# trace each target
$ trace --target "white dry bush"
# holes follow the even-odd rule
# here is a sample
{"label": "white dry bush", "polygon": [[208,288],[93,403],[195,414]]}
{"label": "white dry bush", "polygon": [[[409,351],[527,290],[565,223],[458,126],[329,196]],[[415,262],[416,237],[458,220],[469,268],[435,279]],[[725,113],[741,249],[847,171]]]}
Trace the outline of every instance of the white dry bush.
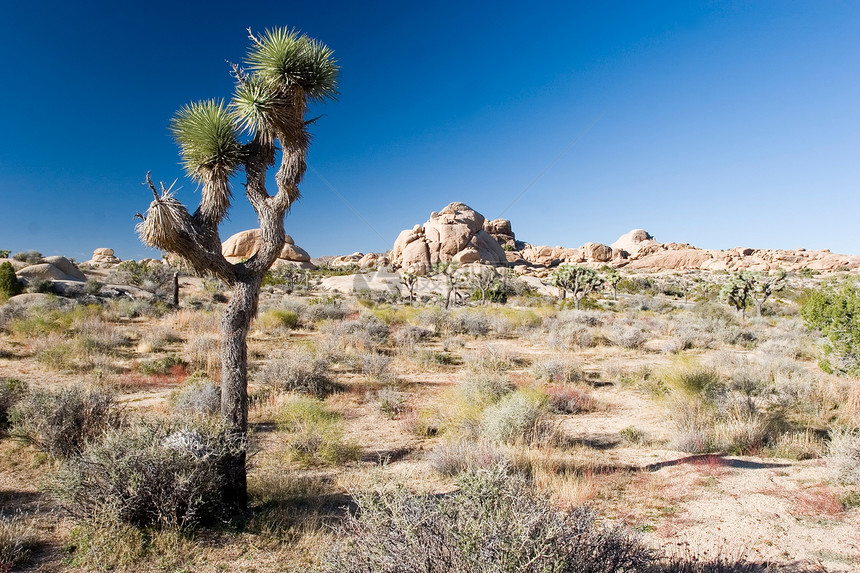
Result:
{"label": "white dry bush", "polygon": [[833,470],[838,480],[844,483],[856,486],[860,484],[860,430],[854,429],[838,429],[831,432],[827,458],[827,462]]}
{"label": "white dry bush", "polygon": [[445,476],[456,476],[463,472],[494,468],[498,466],[511,464],[510,453],[495,443],[484,440],[457,440],[442,442],[428,454],[428,461],[433,469]]}
{"label": "white dry bush", "polygon": [[497,443],[508,444],[520,443],[525,444],[535,444],[541,442],[550,436],[552,429],[547,419],[547,403],[536,396],[519,391],[508,395],[503,398],[497,403],[490,406],[483,412],[480,423],[481,433],[487,439]]}
{"label": "white dry bush", "polygon": [[299,392],[319,397],[325,397],[341,388],[329,377],[329,360],[301,347],[296,347],[285,351],[267,361],[255,374],[255,380],[260,384],[277,390]]}
{"label": "white dry bush", "polygon": [[502,345],[500,344],[485,344],[474,350],[463,352],[463,360],[469,370],[474,372],[486,374],[497,374],[515,368],[521,361],[517,355]]}
{"label": "white dry bush", "polygon": [[395,376],[391,368],[392,359],[388,355],[374,352],[361,355],[361,373],[371,381],[388,383],[394,381]]}

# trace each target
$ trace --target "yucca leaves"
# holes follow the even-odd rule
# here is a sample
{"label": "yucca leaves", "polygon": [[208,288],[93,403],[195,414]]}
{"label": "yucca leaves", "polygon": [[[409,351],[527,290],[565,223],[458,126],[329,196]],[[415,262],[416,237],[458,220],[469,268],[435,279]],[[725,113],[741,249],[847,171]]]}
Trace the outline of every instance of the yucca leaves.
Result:
{"label": "yucca leaves", "polygon": [[242,160],[242,147],[237,138],[238,130],[233,116],[226,108],[223,101],[207,100],[189,104],[180,109],[171,120],[170,128],[179,145],[183,166],[192,178],[203,185],[200,210],[207,220],[217,223],[222,219],[230,203],[229,178]]}
{"label": "yucca leaves", "polygon": [[238,131],[231,115],[224,105],[223,101],[207,100],[184,105],[173,117],[170,124],[171,132],[179,145],[183,165],[188,173],[195,181],[206,183],[209,177],[218,174],[231,175],[241,160],[241,146],[237,139]]}
{"label": "yucca leaves", "polygon": [[299,86],[309,100],[318,101],[335,98],[337,94],[337,82],[339,67],[333,56],[333,51],[324,44],[290,29],[278,28],[265,31],[261,38],[254,38],[254,44],[247,55],[246,62],[250,69],[258,74],[264,79],[283,89]]}
{"label": "yucca leaves", "polygon": [[274,84],[256,74],[238,83],[231,106],[239,127],[253,134],[259,134],[262,140],[271,143],[274,139],[276,133],[285,131],[281,119],[284,114],[282,110],[288,106],[288,101],[279,91]]}

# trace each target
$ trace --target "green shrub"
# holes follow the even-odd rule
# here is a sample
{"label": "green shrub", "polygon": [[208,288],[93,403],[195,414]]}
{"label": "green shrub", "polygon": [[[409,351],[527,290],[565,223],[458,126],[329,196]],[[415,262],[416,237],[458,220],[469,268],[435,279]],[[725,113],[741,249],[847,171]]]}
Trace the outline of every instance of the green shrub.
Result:
{"label": "green shrub", "polygon": [[149,264],[128,260],[120,263],[113,269],[108,279],[112,284],[128,285],[137,287],[152,293],[159,297],[164,298],[172,293],[174,269],[161,264]]}
{"label": "green shrub", "polygon": [[462,474],[458,480],[459,491],[443,496],[416,495],[402,488],[376,493],[358,493],[354,495],[358,511],[346,515],[338,533],[339,542],[323,561],[322,571],[333,573],[385,572],[402,573],[415,571],[473,573],[516,571],[520,573],[566,572],[589,573],[629,573],[648,570],[654,560],[654,553],[623,527],[600,524],[590,510],[581,508],[561,512],[551,501],[528,486],[523,479],[508,475],[506,466]]}
{"label": "green shrub", "polygon": [[19,252],[13,255],[12,258],[17,261],[21,262],[25,262],[31,264],[37,264],[41,262],[43,257],[42,253],[34,250],[23,252]]}
{"label": "green shrub", "polygon": [[261,328],[266,331],[278,329],[294,329],[298,326],[299,320],[298,314],[293,311],[282,309],[272,309],[261,314],[258,320]]}
{"label": "green shrub", "polygon": [[140,373],[148,376],[159,375],[168,375],[174,373],[175,369],[179,368],[184,369],[187,365],[185,361],[174,355],[171,354],[166,356],[145,361],[138,364],[137,369]]}
{"label": "green shrub", "polygon": [[121,412],[112,395],[98,389],[89,390],[81,386],[68,386],[57,390],[35,389],[29,393],[14,406],[11,413],[11,419],[15,435],[33,444],[40,449],[56,457],[67,458],[79,453],[87,442],[98,439],[106,430],[119,424],[121,420]]}
{"label": "green shrub", "polygon": [[84,286],[84,290],[86,294],[95,296],[100,293],[103,286],[101,282],[94,278],[89,278],[86,282]]}
{"label": "green shrub", "polygon": [[221,427],[216,425],[185,427],[174,424],[139,424],[110,430],[99,440],[89,443],[79,455],[68,460],[59,471],[50,488],[64,509],[75,518],[86,523],[116,522],[137,527],[178,528],[192,528],[226,515],[230,509],[223,497],[225,460],[242,451]]}
{"label": "green shrub", "polygon": [[858,285],[856,279],[847,279],[841,282],[831,282],[809,293],[801,307],[801,314],[808,328],[819,330],[827,341],[824,349],[825,355],[820,364],[823,370],[840,374],[860,374],[860,296],[858,296]]}
{"label": "green shrub", "polygon": [[11,297],[22,293],[24,288],[23,284],[17,278],[14,268],[10,262],[7,261],[0,264],[0,296]]}
{"label": "green shrub", "polygon": [[9,258],[10,254],[11,254],[11,250],[5,249],[0,249],[0,258]]}
{"label": "green shrub", "polygon": [[338,413],[327,410],[319,400],[303,396],[294,396],[281,408],[276,417],[276,421],[280,430],[286,433],[292,456],[297,460],[310,465],[329,464],[338,464],[358,459],[360,452],[359,446],[343,441],[342,417]]}

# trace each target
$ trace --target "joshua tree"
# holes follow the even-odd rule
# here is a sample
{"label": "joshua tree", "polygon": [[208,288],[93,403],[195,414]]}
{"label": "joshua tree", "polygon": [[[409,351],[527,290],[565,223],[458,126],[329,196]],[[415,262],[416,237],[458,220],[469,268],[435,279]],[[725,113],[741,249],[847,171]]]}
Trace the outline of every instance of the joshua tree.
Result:
{"label": "joshua tree", "polygon": [[749,276],[750,288],[750,297],[756,307],[757,312],[757,316],[761,317],[763,305],[771,295],[784,289],[786,285],[786,273],[781,269],[774,274],[763,274],[757,273]]}
{"label": "joshua tree", "polygon": [[[278,257],[285,242],[284,217],[299,194],[298,186],[305,172],[309,139],[308,126],[316,120],[305,120],[308,103],[334,99],[339,69],[329,47],[291,29],[277,28],[256,36],[249,31],[251,43],[245,62],[247,70],[233,64],[236,89],[230,104],[215,100],[191,103],[180,109],[171,121],[171,130],[179,146],[183,164],[189,176],[201,186],[201,202],[192,215],[162,183],[160,195],[147,173],[147,182],[155,197],[137,229],[144,244],[181,256],[196,272],[220,278],[233,290],[222,317],[221,376],[222,399],[221,416],[236,442],[243,442],[247,434],[247,334],[258,307],[259,292],[264,275]],[[222,255],[218,226],[231,204],[230,176],[244,169],[245,193],[260,222],[260,248],[248,261],[232,264]],[[247,503],[245,455],[243,450],[226,467],[225,497],[241,508]],[[267,171],[276,164],[276,149],[281,148],[280,165],[275,176],[278,191],[272,196],[266,189]]]}
{"label": "joshua tree", "polygon": [[720,296],[721,300],[733,306],[741,313],[742,319],[745,318],[745,310],[750,300],[756,306],[757,314],[761,318],[763,305],[771,295],[784,289],[786,285],[786,273],[781,269],[774,274],[758,273],[751,273],[740,271],[735,272],[721,289]]}
{"label": "joshua tree", "polygon": [[401,273],[400,282],[407,288],[410,305],[414,302],[414,290],[418,280],[418,275],[411,270],[406,270]]}
{"label": "joshua tree", "polygon": [[469,273],[463,276],[467,287],[472,289],[474,293],[480,293],[480,297],[482,304],[486,304],[487,300],[487,296],[490,291],[497,289],[501,286],[501,278],[498,272],[492,267],[481,267],[478,271]]}
{"label": "joshua tree", "polygon": [[455,303],[458,296],[457,288],[461,280],[457,274],[458,264],[456,261],[444,262],[440,261],[433,266],[431,270],[431,275],[442,275],[445,279],[447,288],[446,292],[444,309],[449,309],[453,299]]}
{"label": "joshua tree", "polygon": [[613,292],[613,300],[617,300],[617,293],[618,285],[622,279],[621,275],[617,269],[610,268],[604,272],[606,272],[605,276],[606,284],[612,288]]}
{"label": "joshua tree", "polygon": [[751,284],[747,274],[742,271],[737,271],[729,277],[722,287],[719,296],[720,300],[727,304],[734,307],[741,314],[742,320],[745,319],[745,313],[750,297]]}
{"label": "joshua tree", "polygon": [[550,283],[562,290],[562,293],[570,292],[573,296],[575,309],[579,310],[581,300],[604,283],[599,273],[592,268],[580,265],[562,264],[550,275]]}

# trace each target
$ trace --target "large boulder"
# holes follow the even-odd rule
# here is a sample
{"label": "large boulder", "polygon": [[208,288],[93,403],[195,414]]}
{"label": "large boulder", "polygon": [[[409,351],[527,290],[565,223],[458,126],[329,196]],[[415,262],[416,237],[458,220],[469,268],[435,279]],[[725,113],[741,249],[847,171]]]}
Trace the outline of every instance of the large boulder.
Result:
{"label": "large boulder", "polygon": [[588,242],[580,249],[587,262],[607,262],[612,260],[613,256],[613,249],[610,247],[600,243]]}
{"label": "large boulder", "polygon": [[120,263],[122,261],[115,256],[115,251],[110,248],[96,248],[93,253],[91,260],[86,263],[93,265],[111,265]]}
{"label": "large boulder", "polygon": [[[261,238],[260,229],[251,229],[234,234],[222,243],[222,255],[233,263],[249,259],[260,249]],[[296,245],[292,237],[286,234],[286,241],[279,256],[279,260],[306,263],[310,263],[310,255],[303,249]]]}
{"label": "large boulder", "polygon": [[642,229],[634,229],[623,235],[609,246],[613,249],[626,252],[631,256],[636,256],[644,248],[658,244],[648,232]]}
{"label": "large boulder", "polygon": [[[404,230],[398,236],[388,258],[393,265],[424,273],[432,266],[440,262],[458,261],[464,263],[480,262],[490,264],[506,264],[507,260],[506,254],[499,241],[486,230],[486,219],[479,213],[462,203],[456,202],[450,204],[440,211],[432,213],[429,220],[422,225],[416,225],[411,229]],[[490,228],[510,231],[510,224],[498,220],[491,223]]]}
{"label": "large boulder", "polygon": [[38,263],[40,264],[30,265],[16,272],[17,278],[25,280],[29,282],[37,280],[44,280],[55,281],[59,280],[66,281],[77,281],[86,280],[85,278],[81,279],[68,275],[56,266],[50,263]]}
{"label": "large boulder", "polygon": [[61,256],[51,256],[43,258],[43,263],[47,263],[53,265],[73,280],[82,281],[86,281],[87,279],[85,275],[70,261],[66,258]]}

